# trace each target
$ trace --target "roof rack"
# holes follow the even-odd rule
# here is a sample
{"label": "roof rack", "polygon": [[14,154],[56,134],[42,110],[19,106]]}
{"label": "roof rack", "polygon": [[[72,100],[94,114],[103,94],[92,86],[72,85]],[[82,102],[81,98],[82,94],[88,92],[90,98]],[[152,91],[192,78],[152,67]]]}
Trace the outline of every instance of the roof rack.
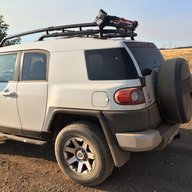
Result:
{"label": "roof rack", "polygon": [[101,9],[98,15],[93,23],[82,23],[78,24],[66,25],[56,26],[38,29],[25,32],[10,36],[3,39],[0,43],[0,47],[6,46],[6,41],[9,41],[10,39],[19,38],[23,36],[25,36],[40,33],[46,33],[39,37],[38,41],[42,41],[46,38],[57,37],[91,37],[104,39],[108,38],[129,37],[130,37],[133,41],[135,36],[138,34],[134,33],[134,32],[138,25],[138,21],[134,21],[126,20],[126,19],[114,16],[107,15],[107,13]]}

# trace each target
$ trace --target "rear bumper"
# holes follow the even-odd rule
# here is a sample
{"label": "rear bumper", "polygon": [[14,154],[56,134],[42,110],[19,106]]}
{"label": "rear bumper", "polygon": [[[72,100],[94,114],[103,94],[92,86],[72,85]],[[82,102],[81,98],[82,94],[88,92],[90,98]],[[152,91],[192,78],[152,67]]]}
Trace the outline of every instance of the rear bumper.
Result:
{"label": "rear bumper", "polygon": [[131,151],[135,152],[148,151],[155,149],[160,149],[164,148],[167,144],[171,142],[171,141],[178,132],[179,126],[178,124],[174,125],[170,125],[166,123],[162,123],[155,128],[157,129],[151,129],[143,131],[138,132],[124,133],[116,133],[117,142],[122,149],[126,151]]}
{"label": "rear bumper", "polygon": [[160,115],[158,107],[156,103],[155,103],[150,106],[146,108],[138,110],[117,111],[103,111],[103,114],[108,125],[109,125],[110,129],[114,135],[117,133],[135,132],[142,131],[150,129],[153,129],[158,126],[162,119]]}

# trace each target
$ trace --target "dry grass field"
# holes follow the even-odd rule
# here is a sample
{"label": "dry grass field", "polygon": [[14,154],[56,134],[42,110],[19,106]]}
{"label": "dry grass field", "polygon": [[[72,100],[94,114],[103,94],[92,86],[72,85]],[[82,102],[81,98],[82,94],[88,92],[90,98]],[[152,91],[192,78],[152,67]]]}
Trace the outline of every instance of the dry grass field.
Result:
{"label": "dry grass field", "polygon": [[189,64],[191,72],[192,72],[192,48],[184,48],[182,49],[175,49],[165,50],[161,50],[161,52],[166,60],[167,59],[178,57],[181,57],[186,59]]}

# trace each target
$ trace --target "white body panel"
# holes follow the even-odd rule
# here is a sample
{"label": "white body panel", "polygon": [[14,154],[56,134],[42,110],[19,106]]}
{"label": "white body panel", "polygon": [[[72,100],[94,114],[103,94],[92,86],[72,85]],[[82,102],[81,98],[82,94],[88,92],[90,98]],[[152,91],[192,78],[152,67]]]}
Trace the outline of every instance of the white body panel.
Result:
{"label": "white body panel", "polygon": [[[135,110],[143,108],[147,105],[145,104],[137,105],[133,106],[125,105],[118,105],[114,100],[114,95],[117,90],[123,88],[128,84],[124,82],[119,82],[117,83],[113,82],[105,83],[107,82],[103,82],[99,84],[90,83],[86,84],[58,84],[50,85],[49,89],[48,100],[48,108],[51,107],[58,107],[69,108],[82,109],[103,110]],[[96,92],[105,92],[108,96],[108,105],[99,107],[92,104],[92,95]],[[140,82],[137,80],[133,81],[128,85],[136,86],[140,86]]]}
{"label": "white body panel", "polygon": [[[114,95],[117,90],[122,88],[129,87],[138,87],[142,85],[139,79],[133,80],[104,81],[92,81],[88,80],[88,77],[85,63],[84,52],[82,51],[73,51],[69,52],[55,52],[51,54],[49,70],[52,73],[49,73],[48,107],[59,107],[80,109],[105,110],[134,110],[143,108],[147,105],[144,104],[135,106],[123,105],[118,105],[114,100]],[[105,92],[108,96],[108,105],[99,107],[100,106],[93,105],[92,100],[92,96],[96,92]]]}
{"label": "white body panel", "polygon": [[25,131],[31,131],[40,132],[42,128],[44,120],[46,108],[47,100],[47,82],[19,82],[17,87],[17,91],[18,97],[17,101],[19,113],[22,124],[22,129]]}

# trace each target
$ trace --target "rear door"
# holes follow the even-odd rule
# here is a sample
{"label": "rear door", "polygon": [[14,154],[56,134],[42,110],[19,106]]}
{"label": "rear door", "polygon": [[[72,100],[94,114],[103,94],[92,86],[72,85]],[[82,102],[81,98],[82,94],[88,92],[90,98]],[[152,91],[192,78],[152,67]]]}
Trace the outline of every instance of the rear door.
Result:
{"label": "rear door", "polygon": [[34,134],[34,136],[38,136],[42,128],[44,121],[45,114],[47,101],[47,94],[48,84],[47,80],[48,58],[48,53],[44,51],[25,51],[22,55],[22,60],[20,76],[20,80],[17,86],[17,90],[18,98],[17,100],[19,113],[21,121],[24,134],[30,134],[30,135]]}
{"label": "rear door", "polygon": [[124,42],[125,46],[129,53],[133,58],[135,61],[136,68],[138,69],[140,74],[145,78],[145,82],[146,86],[142,89],[144,89],[145,98],[148,105],[149,105],[153,104],[156,100],[156,95],[155,91],[157,74],[158,71],[160,66],[164,63],[164,61],[163,57],[157,48],[153,43],[137,42]]}

